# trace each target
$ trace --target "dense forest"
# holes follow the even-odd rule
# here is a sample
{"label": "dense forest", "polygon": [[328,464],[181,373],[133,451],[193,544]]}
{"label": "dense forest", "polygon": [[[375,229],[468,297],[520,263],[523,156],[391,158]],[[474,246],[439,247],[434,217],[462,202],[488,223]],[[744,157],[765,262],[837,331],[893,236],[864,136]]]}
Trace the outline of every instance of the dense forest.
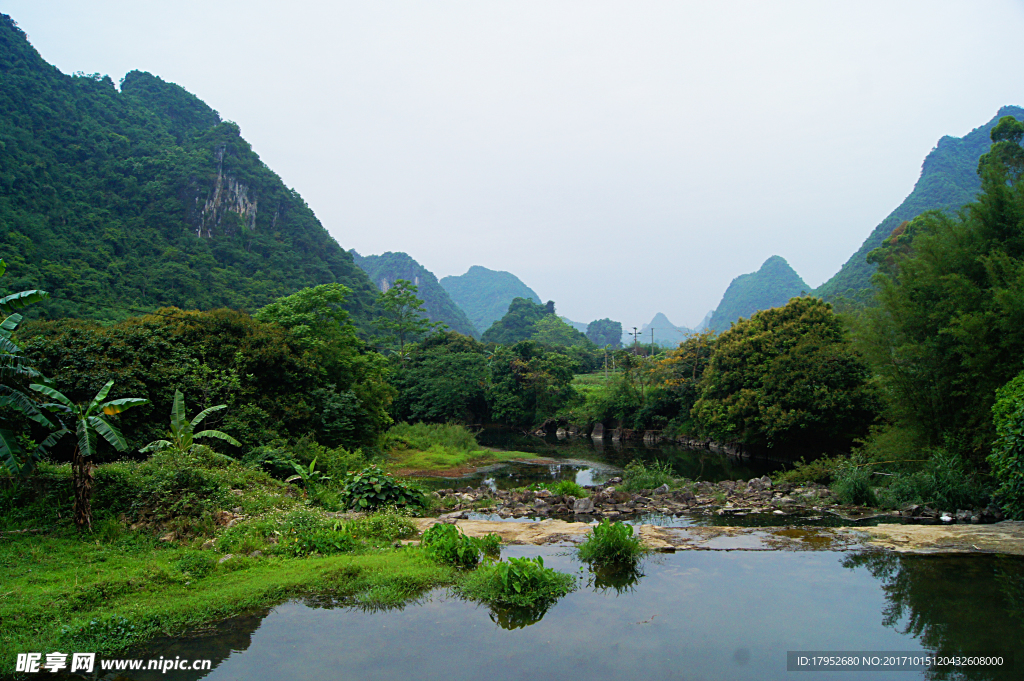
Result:
{"label": "dense forest", "polygon": [[430,321],[443,323],[456,332],[478,338],[481,333],[475,328],[461,308],[453,302],[446,290],[439,283],[436,276],[407,254],[387,252],[381,255],[361,256],[352,249],[351,253],[355,262],[381,291],[385,291],[399,279],[412,282],[417,288],[417,295],[423,301],[425,314]]}
{"label": "dense forest", "polygon": [[758,271],[736,277],[730,284],[713,314],[709,323],[709,328],[719,332],[727,330],[731,324],[741,318],[748,318],[755,312],[781,306],[791,298],[810,291],[809,287],[781,256],[773,256],[764,262]]}
{"label": "dense forest", "polygon": [[9,16],[0,18],[0,249],[9,265],[7,284],[13,288],[43,288],[54,295],[31,312],[46,317],[73,317],[112,321],[165,306],[193,309],[229,308],[252,311],[279,297],[309,286],[340,282],[352,291],[346,305],[361,328],[371,319],[375,289],[350,256],[330,236],[301,197],[260,161],[234,123],[222,121],[216,112],[182,88],[142,71],[128,73],[118,90],[108,76],[63,74],[41,58]]}

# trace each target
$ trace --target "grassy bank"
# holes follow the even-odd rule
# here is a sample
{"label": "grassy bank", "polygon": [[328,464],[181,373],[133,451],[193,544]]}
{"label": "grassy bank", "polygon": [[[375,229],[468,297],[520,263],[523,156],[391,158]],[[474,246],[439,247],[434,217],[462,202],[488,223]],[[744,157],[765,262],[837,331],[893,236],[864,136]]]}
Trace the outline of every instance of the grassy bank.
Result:
{"label": "grassy bank", "polygon": [[211,551],[200,552],[176,542],[162,542],[151,533],[131,530],[108,542],[94,534],[81,536],[74,530],[63,529],[42,533],[4,533],[0,541],[0,560],[5,576],[0,601],[0,669],[13,669],[15,653],[27,651],[83,650],[110,653],[161,635],[170,635],[245,611],[268,607],[290,597],[318,592],[350,598],[353,602],[379,608],[397,605],[431,588],[454,582],[456,570],[427,559],[419,549],[363,549],[355,555],[296,557],[268,555],[257,558],[239,555],[217,563],[222,556]]}
{"label": "grassy bank", "polygon": [[175,633],[242,612],[263,608],[300,594],[324,593],[374,607],[397,605],[433,587],[452,583],[458,573],[426,558],[418,548],[394,548],[396,540],[414,536],[415,528],[406,516],[387,510],[359,518],[344,517],[319,507],[312,491],[279,481],[261,469],[203,451],[187,456],[156,455],[144,462],[113,462],[95,468],[93,531],[80,533],[71,526],[70,467],[43,464],[30,480],[0,486],[0,568],[5,576],[0,592],[0,669],[9,669],[17,652],[75,649],[110,653],[157,636]]}
{"label": "grassy bank", "polygon": [[495,451],[481,447],[471,432],[462,426],[448,424],[400,423],[391,428],[385,439],[388,462],[387,469],[398,475],[460,475],[472,473],[476,468],[512,460],[526,460],[540,458],[536,454],[513,451]]}

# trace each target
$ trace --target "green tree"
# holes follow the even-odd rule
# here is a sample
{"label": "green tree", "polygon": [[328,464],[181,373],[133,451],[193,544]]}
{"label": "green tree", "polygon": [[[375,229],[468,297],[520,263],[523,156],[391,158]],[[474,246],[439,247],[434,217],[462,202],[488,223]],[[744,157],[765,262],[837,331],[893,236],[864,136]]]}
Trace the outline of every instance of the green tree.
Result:
{"label": "green tree", "polygon": [[193,451],[195,439],[211,437],[224,441],[236,447],[243,446],[238,441],[229,435],[218,430],[208,429],[196,433],[195,428],[212,413],[227,408],[224,404],[213,406],[203,410],[192,419],[188,420],[185,414],[183,393],[176,389],[170,417],[170,440],[155,440],[139,451],[143,453],[156,452],[172,449],[180,456],[187,455]]}
{"label": "green tree", "polygon": [[606,318],[605,319],[595,320],[588,325],[586,333],[587,338],[599,347],[610,347],[616,349],[621,346],[622,330],[622,323]]}
{"label": "green tree", "polygon": [[[5,317],[0,324],[0,415],[15,414],[52,430],[57,430],[58,426],[48,419],[35,401],[24,392],[25,384],[33,380],[39,380],[41,375],[22,354],[22,349],[13,341],[13,335],[24,318],[16,311],[50,296],[46,291],[30,290],[15,293],[0,298],[0,311]],[[38,444],[33,443],[27,451],[13,431],[8,428],[0,428],[0,460],[5,468],[13,475],[25,476],[44,455],[62,433],[50,435]],[[6,263],[0,258],[0,277],[6,272]]]}
{"label": "green tree", "polygon": [[757,312],[749,319],[734,323],[730,330],[719,336],[700,384],[700,395],[692,410],[700,431],[720,441],[735,441],[764,446],[788,446],[821,452],[846,448],[858,437],[863,437],[878,414],[878,399],[868,383],[868,367],[850,345],[840,321],[829,304],[815,298],[795,298],[783,307]]}
{"label": "green tree", "polygon": [[956,216],[935,212],[923,214],[871,255],[881,268],[874,280],[878,289],[875,306],[860,316],[859,345],[883,383],[895,425],[914,434],[924,447],[943,447],[982,464],[995,436],[990,410],[997,390],[1021,371],[1024,355],[1024,183],[1014,180],[1014,168],[1006,163],[1019,153],[1019,127],[1004,119],[992,132],[997,141],[981,163],[983,192]]}
{"label": "green tree", "polygon": [[995,494],[1008,516],[1018,520],[1024,519],[1024,371],[996,392],[996,400],[993,406],[993,419],[997,437],[992,452],[988,457],[988,461],[991,465],[993,475],[999,484]]}
{"label": "green tree", "polygon": [[571,360],[563,354],[542,350],[534,341],[521,341],[509,347],[499,346],[492,354],[489,360],[490,379],[487,390],[487,399],[494,419],[514,426],[528,426],[553,415],[576,396],[571,384],[574,377]]}
{"label": "green tree", "polygon": [[120,432],[108,419],[133,407],[147,404],[148,400],[137,398],[123,398],[105,401],[114,383],[110,379],[88,404],[72,402],[67,396],[47,385],[33,384],[28,387],[55,401],[41,406],[53,413],[69,416],[75,423],[77,442],[72,462],[74,501],[74,521],[79,530],[86,528],[91,529],[92,514],[90,502],[93,484],[93,459],[97,451],[98,437],[102,436],[119,452],[125,452],[129,447]]}
{"label": "green tree", "polygon": [[434,323],[429,321],[423,308],[423,301],[417,297],[418,288],[412,282],[399,278],[389,289],[378,296],[378,304],[384,313],[373,321],[376,327],[385,334],[390,344],[397,344],[399,357],[405,357],[405,344],[418,340],[432,331],[447,326],[440,323]]}
{"label": "green tree", "polygon": [[453,421],[465,423],[484,423],[489,415],[486,397],[486,388],[489,376],[487,354],[483,345],[469,337],[453,332],[442,332],[433,335],[410,349],[404,362],[394,370],[391,380],[398,393],[392,409],[396,420],[413,422],[418,421],[441,423]]}

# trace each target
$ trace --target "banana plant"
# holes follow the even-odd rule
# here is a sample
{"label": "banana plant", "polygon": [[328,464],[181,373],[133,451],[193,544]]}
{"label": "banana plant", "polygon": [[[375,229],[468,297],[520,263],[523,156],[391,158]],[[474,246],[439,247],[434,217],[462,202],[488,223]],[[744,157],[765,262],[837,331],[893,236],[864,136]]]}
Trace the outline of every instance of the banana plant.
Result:
{"label": "banana plant", "polygon": [[174,396],[170,418],[169,440],[164,439],[151,442],[138,451],[142,453],[158,452],[170,449],[181,455],[185,455],[191,452],[196,445],[193,441],[198,438],[217,438],[237,447],[241,447],[241,443],[229,435],[221,431],[208,429],[195,433],[195,428],[213,412],[226,408],[224,404],[214,406],[203,410],[189,421],[185,415],[184,400],[183,393],[177,389]]}
{"label": "banana plant", "polygon": [[[33,303],[49,298],[49,293],[39,290],[27,290],[0,297],[0,314],[6,315],[0,325],[0,408],[6,407],[51,430],[55,431],[41,442],[26,449],[13,431],[0,427],[0,464],[13,475],[26,476],[34,467],[36,462],[48,453],[49,448],[67,432],[60,424],[56,424],[46,416],[35,401],[23,392],[19,385],[27,381],[39,380],[43,377],[37,370],[31,367],[12,337],[24,317],[17,311]],[[0,277],[6,270],[6,263],[0,258]]]}
{"label": "banana plant", "polygon": [[329,482],[332,478],[323,474],[322,471],[316,470],[317,457],[315,457],[307,469],[303,465],[293,462],[292,465],[297,474],[287,478],[284,482],[289,483],[301,479],[304,485],[307,489],[312,485],[317,485]]}
{"label": "banana plant", "polygon": [[47,384],[32,384],[28,387],[53,400],[54,402],[42,404],[41,408],[52,413],[65,415],[75,421],[75,432],[78,439],[72,462],[74,501],[74,518],[76,526],[81,530],[87,527],[91,530],[91,501],[93,481],[93,466],[92,459],[96,454],[99,435],[108,441],[117,451],[122,452],[128,449],[126,442],[120,431],[107,419],[133,407],[147,404],[149,400],[141,398],[123,398],[105,401],[114,383],[112,379],[103,386],[92,400],[86,404],[76,404],[62,393]]}

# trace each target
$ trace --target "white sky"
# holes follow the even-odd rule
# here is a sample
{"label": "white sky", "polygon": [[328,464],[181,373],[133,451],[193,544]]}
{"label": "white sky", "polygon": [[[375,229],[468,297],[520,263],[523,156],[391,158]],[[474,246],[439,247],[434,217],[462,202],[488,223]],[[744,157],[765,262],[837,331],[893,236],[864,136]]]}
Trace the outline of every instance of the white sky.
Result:
{"label": "white sky", "polygon": [[990,119],[1005,104],[1023,104],[1024,4],[1020,0],[799,2],[486,1],[354,2],[179,0],[173,2],[4,0],[0,10],[13,16],[45,59],[65,72],[101,72],[118,81],[128,70],[141,69],[183,86],[238,125],[263,160],[302,195],[341,246],[367,254],[404,250],[437,275],[462,274],[473,264],[513,272],[564,315],[582,322],[608,316],[631,328],[662,310],[676,324],[695,325],[718,301],[732,277],[756,270],[771,254],[783,255],[811,287],[833,275],[876,225],[911,191],[925,156],[943,134],[961,136]]}

